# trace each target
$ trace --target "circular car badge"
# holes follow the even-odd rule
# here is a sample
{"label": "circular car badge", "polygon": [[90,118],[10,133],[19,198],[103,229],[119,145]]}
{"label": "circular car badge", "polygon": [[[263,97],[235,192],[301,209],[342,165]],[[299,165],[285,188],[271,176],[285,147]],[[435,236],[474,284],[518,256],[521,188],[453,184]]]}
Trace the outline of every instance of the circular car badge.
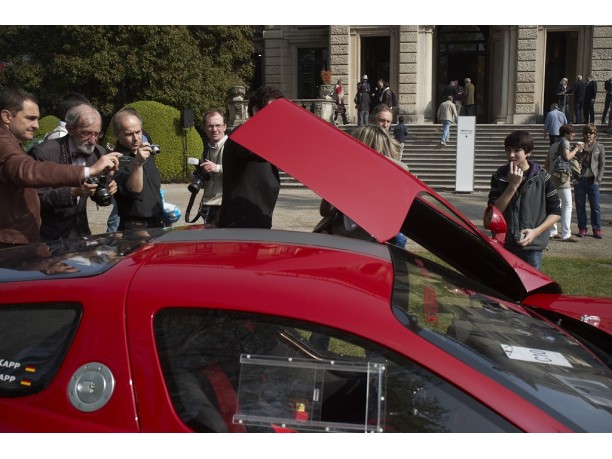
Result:
{"label": "circular car badge", "polygon": [[95,411],[101,408],[109,401],[114,389],[115,381],[112,373],[109,368],[102,364],[97,362],[92,362],[84,365],[77,369],[72,377],[68,386],[68,397],[74,407],[79,410],[85,412],[90,412]]}

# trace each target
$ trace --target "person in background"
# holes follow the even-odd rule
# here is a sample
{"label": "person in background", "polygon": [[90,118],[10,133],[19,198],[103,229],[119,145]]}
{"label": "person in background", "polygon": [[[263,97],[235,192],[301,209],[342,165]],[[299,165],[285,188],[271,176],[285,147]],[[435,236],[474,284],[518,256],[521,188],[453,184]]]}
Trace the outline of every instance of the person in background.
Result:
{"label": "person in background", "polygon": [[37,187],[70,186],[91,188],[83,182],[91,176],[96,176],[113,171],[118,167],[118,153],[104,155],[91,167],[37,161],[25,153],[21,143],[32,139],[37,129],[40,114],[38,104],[35,97],[27,92],[16,90],[8,90],[0,95],[0,196],[0,249],[40,241],[40,200],[36,191]]}
{"label": "person in background", "polygon": [[604,109],[602,115],[602,124],[606,124],[606,116],[610,107],[612,100],[612,77],[607,79],[604,83],[605,96]]}
{"label": "person in background", "polygon": [[462,108],[462,103],[464,96],[464,90],[463,86],[459,85],[459,84],[458,80],[454,80],[455,82],[455,86],[456,88],[454,96],[453,101],[456,107],[458,117],[459,115],[460,117]]}
{"label": "person in background", "polygon": [[555,157],[560,154],[565,161],[569,161],[582,151],[583,146],[579,143],[572,149],[570,143],[574,140],[575,132],[573,125],[565,124],[560,127],[560,139],[550,146],[548,156],[546,159],[545,167],[548,171],[559,196],[561,204],[561,233],[559,235],[556,222],[550,229],[550,237],[553,239],[558,239],[565,242],[579,242],[578,238],[572,235],[571,230],[572,202],[571,185],[571,175],[559,172],[554,170]]}
{"label": "person in background", "polygon": [[570,116],[569,103],[568,99],[570,94],[571,94],[571,90],[568,85],[568,79],[564,77],[560,81],[559,85],[557,87],[556,93],[558,106],[559,106],[561,111],[566,115],[566,118]]}
{"label": "person in background", "polygon": [[361,81],[358,84],[358,91],[363,87],[368,94],[370,94],[371,90],[367,74],[364,74],[362,77]]}
{"label": "person in background", "polygon": [[71,92],[64,95],[57,106],[56,115],[60,120],[57,127],[46,134],[43,138],[43,140],[55,139],[60,138],[68,134],[68,131],[66,127],[66,115],[69,109],[75,106],[83,104],[91,105],[90,101],[83,95],[75,92]]}
{"label": "person in background", "polygon": [[466,116],[476,116],[475,97],[475,87],[470,78],[465,78],[464,83],[464,110]]}
{"label": "person in background", "polygon": [[530,159],[533,149],[533,140],[529,132],[520,130],[513,132],[506,137],[504,143],[508,164],[502,166],[492,175],[488,201],[488,205],[495,205],[503,214],[508,226],[504,247],[535,268],[541,271],[542,253],[549,243],[549,228],[560,219],[561,210],[559,197],[548,172]]}
{"label": "person in background", "polygon": [[[234,142],[229,138],[225,144],[222,165],[224,177],[223,182],[223,197],[220,212],[218,226],[222,228],[262,228],[269,229],[272,225],[273,211],[277,201],[280,188],[280,176],[276,167],[256,154]],[[256,90],[249,99],[247,108],[249,117],[253,117],[270,103],[284,97],[281,91],[273,87],[263,86]]]}
{"label": "person in background", "polygon": [[583,109],[585,97],[585,93],[586,85],[583,79],[582,75],[577,75],[576,81],[572,88],[572,92],[574,97],[575,124],[582,124],[584,120],[583,117]]}
{"label": "person in background", "polygon": [[[364,144],[370,147],[392,161],[399,166],[408,171],[408,166],[396,158],[399,146],[397,141],[391,137],[385,129],[376,125],[370,124],[353,129],[351,135]],[[359,239],[373,241],[373,237],[353,221],[338,210],[323,198],[320,205],[320,215],[325,218],[329,219],[331,223],[328,230],[323,232],[330,234],[334,234]],[[388,242],[404,248],[407,240],[405,235],[399,233],[395,237]]]}
{"label": "person in background", "polygon": [[370,110],[371,100],[370,95],[364,86],[362,85],[356,98],[356,107],[358,111],[358,125],[361,126],[367,124],[369,116]]}
{"label": "person in background", "polygon": [[[47,161],[62,164],[82,165],[90,167],[106,152],[97,142],[101,134],[102,120],[99,112],[89,105],[81,103],[69,109],[64,117],[66,122],[67,135],[47,140],[34,147],[31,154],[37,161]],[[42,187],[37,190],[41,203],[41,214],[42,222],[40,232],[41,240],[45,242],[62,239],[76,238],[91,235],[87,214],[87,199],[98,189],[96,184],[93,188],[80,186]],[[109,195],[115,194],[117,187],[115,181],[109,178],[107,183]]]}
{"label": "person in background", "polygon": [[597,127],[593,124],[586,124],[583,129],[583,135],[584,147],[579,156],[582,166],[580,177],[574,184],[578,225],[579,230],[578,237],[585,237],[587,232],[586,200],[588,196],[590,211],[590,220],[593,231],[593,237],[597,239],[602,239],[601,228],[600,201],[600,193],[599,188],[604,175],[605,165],[605,150],[604,145],[597,141]]}
{"label": "person in background", "polygon": [[202,157],[201,168],[210,178],[204,187],[200,210],[204,223],[217,224],[222,201],[223,189],[223,153],[225,144],[228,138],[226,134],[227,125],[224,113],[220,110],[216,109],[211,109],[204,116],[204,129],[209,140],[205,147]]}
{"label": "person in background", "polygon": [[378,104],[370,114],[369,120],[369,124],[377,125],[384,129],[387,133],[389,131],[392,121],[392,109],[388,105],[384,104]]}
{"label": "person in background", "polygon": [[588,74],[586,77],[585,95],[584,106],[584,123],[595,123],[595,118],[594,105],[597,94],[597,82],[593,80],[592,74]]}
{"label": "person in background", "polygon": [[453,102],[453,96],[448,96],[446,100],[440,105],[437,112],[437,116],[438,120],[443,126],[443,131],[441,137],[440,144],[445,146],[450,137],[450,128],[451,124],[457,122],[458,117],[455,104]]}
{"label": "person in background", "polygon": [[557,103],[552,103],[550,109],[545,118],[544,127],[544,138],[549,137],[549,144],[551,145],[557,142],[561,138],[560,131],[560,127],[563,125],[568,124],[567,118],[563,112],[559,111],[559,107]]}
{"label": "person in background", "polygon": [[110,124],[117,143],[114,150],[124,154],[126,158],[121,161],[121,166],[115,176],[118,189],[115,195],[120,221],[118,229],[123,230],[165,227],[163,219],[163,203],[161,193],[161,178],[149,142],[143,141],[142,119],[136,110],[130,108],[121,110],[114,115]]}
{"label": "person in background", "polygon": [[400,161],[404,150],[405,143],[408,132],[407,126],[404,124],[405,120],[403,116],[400,115],[398,118],[398,124],[394,128],[393,132],[395,140],[397,140],[400,146],[399,149],[399,153],[400,153],[399,157]]}

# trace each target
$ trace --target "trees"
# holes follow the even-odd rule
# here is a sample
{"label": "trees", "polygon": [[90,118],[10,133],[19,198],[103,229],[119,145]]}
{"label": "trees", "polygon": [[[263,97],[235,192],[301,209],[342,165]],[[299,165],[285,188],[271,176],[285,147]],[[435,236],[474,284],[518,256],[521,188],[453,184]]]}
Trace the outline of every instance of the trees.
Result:
{"label": "trees", "polygon": [[54,114],[54,109],[63,94],[73,91],[86,95],[108,122],[113,113],[123,106],[137,100],[153,100],[179,109],[192,108],[197,120],[201,120],[205,110],[212,108],[225,108],[229,90],[233,85],[247,86],[255,68],[251,62],[253,26],[131,26],[61,25],[57,26],[3,26],[0,30],[0,60],[9,63],[0,74],[0,91],[10,88],[19,87],[36,95],[39,100],[41,115]]}

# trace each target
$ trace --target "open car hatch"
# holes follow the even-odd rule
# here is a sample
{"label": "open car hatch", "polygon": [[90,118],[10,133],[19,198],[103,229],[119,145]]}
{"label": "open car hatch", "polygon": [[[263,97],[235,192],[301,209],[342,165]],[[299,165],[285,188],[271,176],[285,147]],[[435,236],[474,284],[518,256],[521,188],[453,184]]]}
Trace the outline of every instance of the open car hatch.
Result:
{"label": "open car hatch", "polygon": [[537,291],[559,294],[561,288],[549,278],[506,251],[491,240],[441,196],[404,169],[354,138],[289,100],[278,99],[268,105],[231,134],[232,139],[270,162],[308,187],[348,216],[380,242],[389,240],[401,231],[410,238],[466,275],[498,290],[509,298],[519,301],[528,294]]}

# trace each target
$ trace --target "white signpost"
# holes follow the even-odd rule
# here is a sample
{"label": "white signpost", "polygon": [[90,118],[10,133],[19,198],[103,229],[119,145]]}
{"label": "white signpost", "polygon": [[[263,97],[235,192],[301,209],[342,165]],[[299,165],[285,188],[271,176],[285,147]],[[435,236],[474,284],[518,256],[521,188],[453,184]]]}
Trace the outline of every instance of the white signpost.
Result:
{"label": "white signpost", "polygon": [[476,117],[472,116],[459,116],[457,128],[457,144],[456,167],[456,184],[455,191],[461,193],[470,193],[474,191],[474,163],[475,135]]}

